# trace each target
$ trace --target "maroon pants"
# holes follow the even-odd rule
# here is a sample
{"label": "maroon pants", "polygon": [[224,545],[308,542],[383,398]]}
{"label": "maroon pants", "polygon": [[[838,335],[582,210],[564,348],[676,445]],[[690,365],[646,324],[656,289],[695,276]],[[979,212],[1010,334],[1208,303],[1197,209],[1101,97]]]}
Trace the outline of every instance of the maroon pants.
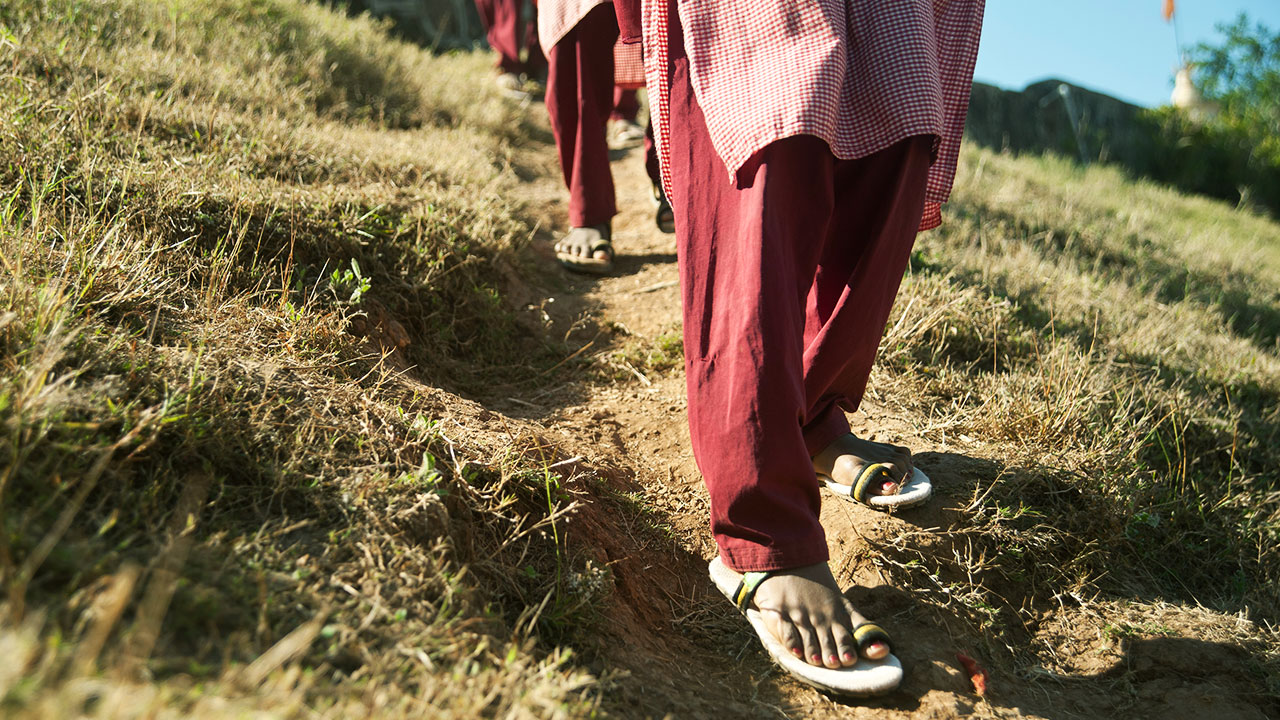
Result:
{"label": "maroon pants", "polygon": [[646,124],[644,144],[646,173],[654,186],[657,187],[661,185],[661,174],[660,163],[657,152],[652,119]]}
{"label": "maroon pants", "polygon": [[607,137],[607,122],[613,107],[614,70],[613,63],[613,48],[619,32],[612,4],[606,3],[594,8],[550,50],[546,103],[565,181],[570,193],[569,218],[572,227],[587,227],[607,223],[616,213],[613,179],[610,170]]}
{"label": "maroon pants", "polygon": [[820,495],[811,457],[850,429],[843,411],[857,409],[921,219],[932,137],[913,137],[862,160],[838,160],[823,141],[811,136],[792,137],[764,147],[731,181],[710,140],[704,116],[692,90],[682,34],[673,26],[669,51],[671,80],[671,165],[682,293],[689,416],[693,450],[710,495],[712,529],[725,562],[737,571],[785,569],[828,560],[828,549],[819,519]]}
{"label": "maroon pants", "polygon": [[[637,90],[615,87],[613,94],[613,109],[610,120],[627,120],[635,123],[638,117],[640,106]],[[656,186],[661,183],[660,170],[653,133],[652,120],[645,127],[644,147],[646,172],[652,183]]]}
{"label": "maroon pants", "polygon": [[611,115],[611,120],[624,120],[636,123],[640,107],[637,90],[618,87],[615,87],[613,93],[613,109]]}
{"label": "maroon pants", "polygon": [[478,13],[487,30],[486,38],[489,44],[499,55],[499,66],[504,72],[523,73],[535,77],[542,73],[547,64],[540,47],[537,36],[536,7],[533,11],[534,16],[524,23],[523,43],[527,50],[527,59],[521,62],[520,55],[522,42],[521,19],[523,0],[475,0]]}

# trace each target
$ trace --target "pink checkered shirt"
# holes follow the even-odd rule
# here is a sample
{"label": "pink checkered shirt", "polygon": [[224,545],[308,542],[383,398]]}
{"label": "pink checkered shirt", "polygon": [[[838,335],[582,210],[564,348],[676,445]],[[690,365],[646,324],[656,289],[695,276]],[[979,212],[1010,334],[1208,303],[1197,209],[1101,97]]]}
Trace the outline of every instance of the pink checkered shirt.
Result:
{"label": "pink checkered shirt", "polygon": [[[595,7],[611,0],[542,0],[538,4],[538,28],[540,43],[545,53],[549,55],[553,47]],[[617,42],[614,53],[615,67],[615,84],[621,88],[634,89],[645,86],[644,59],[639,45]]]}
{"label": "pink checkered shirt", "polygon": [[587,13],[599,5],[612,0],[536,0],[539,42],[545,54],[549,55],[556,44],[585,17]]}
{"label": "pink checkered shirt", "polygon": [[627,89],[637,89],[645,86],[645,72],[644,59],[641,44],[624,44],[620,39],[615,45],[614,53],[615,85]]}
{"label": "pink checkered shirt", "polygon": [[[940,205],[949,197],[966,116],[985,0],[687,0],[677,0],[694,91],[706,118],[710,137],[732,180],[750,156],[774,141],[805,133],[825,140],[839,159],[854,159],[874,154],[912,135],[935,135],[935,159],[929,173],[922,230],[941,224]],[[674,5],[670,0],[643,0],[642,17],[646,73],[665,182],[669,185],[670,94],[668,60],[668,13]]]}

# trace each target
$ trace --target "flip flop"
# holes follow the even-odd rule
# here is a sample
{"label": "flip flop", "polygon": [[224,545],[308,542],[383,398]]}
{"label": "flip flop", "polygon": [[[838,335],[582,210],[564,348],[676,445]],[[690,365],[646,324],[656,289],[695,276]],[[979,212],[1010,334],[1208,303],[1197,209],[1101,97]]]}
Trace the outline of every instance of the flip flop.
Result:
{"label": "flip flop", "polygon": [[653,193],[652,198],[656,209],[655,214],[655,222],[660,231],[666,234],[671,234],[675,232],[675,223],[673,210],[660,184],[653,185]]}
{"label": "flip flop", "polygon": [[633,120],[620,120],[610,120],[608,132],[610,143],[619,147],[631,147],[645,140],[645,128]]}
{"label": "flip flop", "polygon": [[932,485],[930,480],[918,467],[914,468],[912,478],[902,486],[896,495],[874,495],[867,492],[874,482],[893,481],[890,472],[892,466],[885,463],[873,463],[866,466],[852,486],[837,483],[828,476],[819,473],[818,477],[824,480],[827,488],[834,493],[866,505],[875,509],[888,510],[904,509],[922,504],[930,498],[932,493]]}
{"label": "flip flop", "polygon": [[[574,228],[556,244],[555,249],[557,259],[563,266],[572,271],[595,274],[607,274],[613,270],[613,253],[608,230],[608,225],[582,228]],[[582,232],[595,235],[589,239],[589,253],[585,256],[561,250],[562,245],[572,234]],[[603,249],[608,252],[609,258],[594,258],[595,253]]]}
{"label": "flip flop", "polygon": [[508,72],[498,74],[495,78],[495,82],[501,94],[507,98],[525,103],[530,101],[532,97],[528,92],[523,89],[524,83],[518,75]]}
{"label": "flip flop", "polygon": [[[756,588],[771,574],[766,572],[751,572],[740,574],[727,567],[718,556],[709,563],[709,575],[719,591],[743,613],[772,659],[795,678],[820,690],[839,695],[855,697],[868,697],[886,694],[896,689],[902,680],[903,670],[899,660],[891,654],[880,660],[871,661],[861,657],[853,666],[834,669],[811,665],[787,651],[768,628],[760,612],[752,604]],[[876,640],[891,645],[888,634],[874,623],[863,623],[852,629],[860,650]]]}

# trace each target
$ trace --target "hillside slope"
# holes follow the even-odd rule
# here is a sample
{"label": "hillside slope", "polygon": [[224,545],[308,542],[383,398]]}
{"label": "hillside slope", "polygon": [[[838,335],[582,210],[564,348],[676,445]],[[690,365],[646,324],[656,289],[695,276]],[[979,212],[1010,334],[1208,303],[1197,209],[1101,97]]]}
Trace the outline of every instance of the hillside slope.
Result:
{"label": "hillside slope", "polygon": [[[685,434],[674,245],[652,229],[637,150],[619,151],[618,275],[597,281],[556,269],[548,247],[565,214],[544,108],[510,106],[487,90],[485,55],[432,56],[387,38],[383,27],[294,0],[220,0],[187,9],[152,0],[16,0],[0,9],[0,187],[0,578],[6,595],[0,613],[0,708],[13,717],[830,717],[1265,717],[1280,714],[1277,465],[1280,455],[1280,229],[1274,223],[1101,170],[966,150],[947,225],[920,239],[857,430],[911,444],[941,492],[926,510],[889,517],[830,501],[823,510],[838,573],[859,605],[895,631],[911,675],[900,693],[868,705],[844,706],[780,675],[707,580],[706,502]],[[955,654],[975,656],[991,674],[988,694],[977,697]]]}

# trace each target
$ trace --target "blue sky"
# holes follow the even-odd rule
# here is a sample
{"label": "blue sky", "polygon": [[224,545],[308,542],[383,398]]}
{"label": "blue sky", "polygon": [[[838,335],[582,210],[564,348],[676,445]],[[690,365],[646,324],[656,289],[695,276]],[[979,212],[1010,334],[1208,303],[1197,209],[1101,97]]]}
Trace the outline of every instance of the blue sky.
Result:
{"label": "blue sky", "polygon": [[[1020,89],[1029,83],[1053,76],[1148,107],[1166,104],[1172,90],[1172,77],[1178,61],[1173,27],[1162,18],[1163,0],[987,0],[983,33],[974,79],[1012,89]],[[1212,42],[1221,38],[1214,25],[1233,21],[1240,12],[1247,12],[1253,22],[1261,22],[1272,31],[1280,30],[1280,0],[1176,0],[1177,23],[1183,44],[1190,47],[1201,41]]]}

